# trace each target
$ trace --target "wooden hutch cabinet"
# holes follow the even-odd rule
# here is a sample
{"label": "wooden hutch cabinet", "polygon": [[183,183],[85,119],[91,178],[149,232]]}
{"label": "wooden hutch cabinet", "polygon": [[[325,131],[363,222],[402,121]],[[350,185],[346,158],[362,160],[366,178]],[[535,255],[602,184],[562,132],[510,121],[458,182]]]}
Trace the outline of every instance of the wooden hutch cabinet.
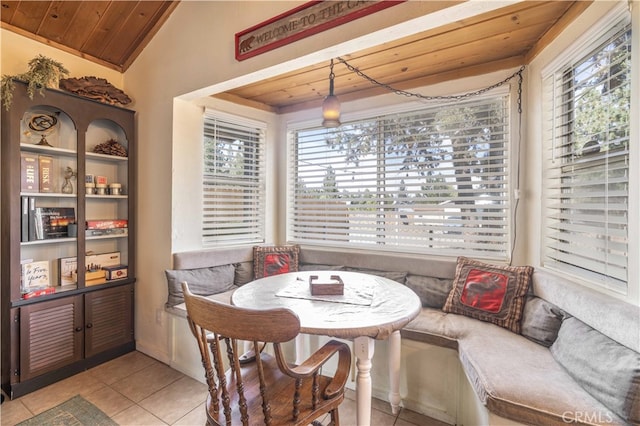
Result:
{"label": "wooden hutch cabinet", "polygon": [[135,349],[134,324],[136,147],[135,138],[135,112],[81,97],[63,91],[47,89],[44,97],[37,93],[30,100],[25,83],[16,81],[11,108],[1,112],[1,193],[2,211],[0,224],[1,240],[1,382],[3,390],[12,398],[20,396]]}

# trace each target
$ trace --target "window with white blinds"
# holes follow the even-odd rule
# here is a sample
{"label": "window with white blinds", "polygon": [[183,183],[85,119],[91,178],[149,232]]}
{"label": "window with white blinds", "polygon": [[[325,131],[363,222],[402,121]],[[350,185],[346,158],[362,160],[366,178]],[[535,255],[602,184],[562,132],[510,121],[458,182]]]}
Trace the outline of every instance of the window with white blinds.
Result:
{"label": "window with white blinds", "polygon": [[509,95],[500,95],[489,98],[345,123],[336,129],[316,128],[291,130],[288,217],[288,241],[303,244],[316,244],[447,255],[463,255],[506,260],[509,253]]}
{"label": "window with white blinds", "polygon": [[207,111],[204,116],[203,177],[203,226],[202,230],[203,246],[210,246],[251,244],[264,242],[265,228],[265,175],[264,158],[265,128],[264,124]]}
{"label": "window with white blinds", "polygon": [[631,73],[631,30],[628,21],[619,25],[599,41],[595,50],[566,63],[545,79],[545,135],[546,143],[545,198],[546,202],[545,223],[544,265],[588,280],[603,287],[625,293],[627,286],[629,153]]}

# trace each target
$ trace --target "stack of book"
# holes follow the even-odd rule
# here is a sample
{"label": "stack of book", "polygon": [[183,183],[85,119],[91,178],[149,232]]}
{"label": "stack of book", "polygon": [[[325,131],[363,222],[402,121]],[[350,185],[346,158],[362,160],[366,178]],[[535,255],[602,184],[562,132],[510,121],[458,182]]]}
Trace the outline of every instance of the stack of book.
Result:
{"label": "stack of book", "polygon": [[21,192],[53,192],[53,178],[52,174],[53,168],[53,158],[49,156],[26,152],[21,152]]}
{"label": "stack of book", "polygon": [[46,239],[59,238],[65,238],[69,237],[68,230],[68,225],[75,222],[75,208],[71,207],[36,207],[35,198],[23,196],[21,199],[21,241],[26,242]]}
{"label": "stack of book", "polygon": [[86,237],[99,236],[123,236],[128,235],[128,219],[106,219],[102,220],[86,220]]}

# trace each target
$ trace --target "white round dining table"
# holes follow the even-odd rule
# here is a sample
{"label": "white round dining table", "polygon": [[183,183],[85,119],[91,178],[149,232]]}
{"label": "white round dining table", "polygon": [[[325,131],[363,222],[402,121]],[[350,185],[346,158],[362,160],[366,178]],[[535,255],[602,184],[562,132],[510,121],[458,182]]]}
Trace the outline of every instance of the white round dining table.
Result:
{"label": "white round dining table", "polygon": [[[421,307],[420,299],[411,289],[395,281],[375,275],[343,271],[304,271],[275,275],[255,280],[238,288],[231,297],[231,303],[240,307],[258,309],[289,308],[299,316],[301,327],[301,333],[333,337],[352,340],[357,370],[356,387],[357,425],[370,425],[372,388],[371,377],[372,360],[376,340],[389,339],[388,357],[390,384],[389,399],[394,414],[398,412],[401,401],[399,390],[401,337],[400,330],[419,314]],[[343,295],[311,295],[309,277],[316,276],[320,282],[337,275],[344,284]],[[297,352],[301,349],[298,343]]]}

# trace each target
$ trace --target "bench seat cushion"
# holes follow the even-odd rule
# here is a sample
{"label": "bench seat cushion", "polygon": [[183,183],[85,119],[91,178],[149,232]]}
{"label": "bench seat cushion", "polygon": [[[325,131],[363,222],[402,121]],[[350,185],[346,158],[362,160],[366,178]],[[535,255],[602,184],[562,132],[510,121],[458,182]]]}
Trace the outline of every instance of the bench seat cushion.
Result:
{"label": "bench seat cushion", "polygon": [[622,419],[589,394],[556,362],[548,349],[498,326],[461,315],[446,313],[436,309],[423,308],[419,316],[407,325],[402,332],[403,336],[428,343],[456,349],[464,370],[479,399],[492,413],[527,424],[566,425],[569,421],[578,424],[627,424]]}
{"label": "bench seat cushion", "polygon": [[640,354],[618,343],[575,318],[569,318],[563,322],[557,340],[551,347],[551,354],[560,365],[588,392],[601,401],[622,417],[634,424],[640,424]]}

